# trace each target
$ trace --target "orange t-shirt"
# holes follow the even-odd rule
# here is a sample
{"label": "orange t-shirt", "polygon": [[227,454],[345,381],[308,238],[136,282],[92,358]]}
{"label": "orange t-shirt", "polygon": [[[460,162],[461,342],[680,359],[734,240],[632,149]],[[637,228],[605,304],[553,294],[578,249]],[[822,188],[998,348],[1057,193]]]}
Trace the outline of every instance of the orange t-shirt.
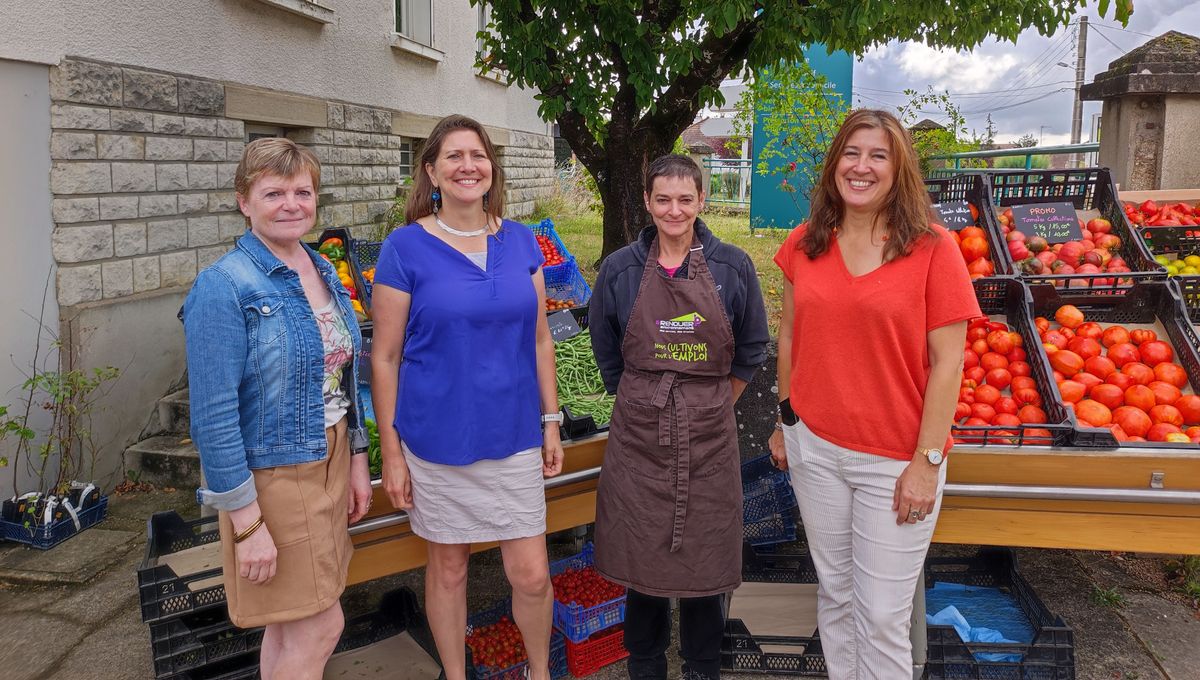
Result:
{"label": "orange t-shirt", "polygon": [[[927,336],[929,330],[982,315],[962,256],[944,228],[934,225],[935,237],[922,239],[907,256],[901,256],[864,275],[853,277],[846,267],[835,238],[827,252],[813,260],[797,247],[806,225],[795,228],[778,250],[774,260],[793,287],[794,319],[791,358],[790,404],[797,415],[817,436],[845,448],[910,461],[917,446],[925,391],[930,369]],[[949,436],[944,450],[951,449]]]}

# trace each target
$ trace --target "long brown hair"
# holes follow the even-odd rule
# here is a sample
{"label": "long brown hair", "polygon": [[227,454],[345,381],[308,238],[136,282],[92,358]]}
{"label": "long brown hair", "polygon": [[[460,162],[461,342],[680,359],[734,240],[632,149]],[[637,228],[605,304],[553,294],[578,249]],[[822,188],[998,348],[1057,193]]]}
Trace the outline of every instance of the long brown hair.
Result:
{"label": "long brown hair", "polygon": [[492,169],[492,182],[487,194],[485,212],[499,223],[503,215],[505,204],[505,177],[494,147],[484,127],[476,121],[466,116],[454,114],[440,120],[422,145],[418,166],[415,170],[413,186],[409,193],[405,210],[405,221],[410,224],[422,217],[433,214],[433,184],[425,168],[436,163],[446,136],[458,130],[471,130],[479,136]]}
{"label": "long brown hair", "polygon": [[829,249],[836,229],[843,222],[845,205],[837,187],[837,166],[852,134],[861,128],[882,129],[891,144],[891,157],[895,170],[895,179],[881,211],[885,214],[888,240],[884,243],[883,258],[885,262],[909,253],[921,238],[934,233],[930,225],[931,203],[908,132],[894,115],[883,110],[859,109],[850,113],[833,139],[818,182],[813,191],[811,212],[805,233],[797,245],[811,258],[819,257]]}

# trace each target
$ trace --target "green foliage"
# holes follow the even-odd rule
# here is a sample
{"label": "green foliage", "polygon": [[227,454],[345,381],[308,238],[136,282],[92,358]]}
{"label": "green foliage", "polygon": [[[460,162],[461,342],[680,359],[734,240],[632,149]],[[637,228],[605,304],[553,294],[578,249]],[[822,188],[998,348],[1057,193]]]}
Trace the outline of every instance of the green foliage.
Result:
{"label": "green foliage", "polygon": [[788,193],[799,208],[799,197],[809,198],[821,171],[829,145],[847,115],[847,105],[824,77],[812,70],[805,60],[780,64],[761,72],[746,86],[736,107],[736,115],[733,122],[734,134],[729,144],[737,148],[752,135],[756,117],[766,142],[758,152],[754,171],[761,176],[780,176],[780,189]]}
{"label": "green foliage", "polygon": [[1013,142],[1017,147],[1026,148],[1034,147],[1038,146],[1038,140],[1036,136],[1031,133],[1023,135]]}
{"label": "green foliage", "polygon": [[[945,161],[933,160],[932,156],[961,153],[979,150],[984,142],[984,137],[966,129],[965,118],[946,92],[936,92],[931,88],[923,94],[908,88],[904,92],[911,100],[898,108],[897,115],[904,127],[911,127],[921,119],[931,115],[946,120],[941,129],[917,130],[912,132],[913,146],[921,165],[922,174],[928,176],[931,169],[948,165]],[[963,159],[960,167],[986,167],[983,159]]]}
{"label": "green foliage", "polygon": [[[994,159],[993,168],[1014,169],[1021,169],[1025,168],[1025,156],[1002,156]],[[1046,155],[1033,155],[1030,167],[1036,169],[1048,169],[1050,166],[1050,156]]]}
{"label": "green foliage", "polygon": [[[630,223],[644,216],[635,170],[652,155],[663,152],[663,141],[678,137],[702,107],[724,103],[719,88],[725,76],[802,60],[804,45],[821,43],[829,50],[861,55],[870,47],[902,39],[966,51],[991,36],[1014,41],[1022,30],[1032,27],[1047,36],[1071,20],[1082,0],[963,0],[954,3],[846,2],[831,0],[669,0],[471,0],[472,5],[489,7],[489,25],[479,32],[478,68],[496,73],[509,83],[536,91],[541,118],[558,123],[562,135],[595,179],[605,207],[605,253],[613,251],[632,235]],[[1114,17],[1125,23],[1132,10],[1132,0],[1115,0]],[[1100,0],[1101,15],[1107,14],[1110,0]]]}
{"label": "green foliage", "polygon": [[[111,382],[118,378],[120,370],[111,366],[82,370],[69,365],[58,367],[59,360],[70,362],[69,353],[60,357],[61,343],[53,337],[44,353],[40,332],[26,378],[19,388],[18,408],[10,412],[9,405],[0,406],[0,446],[4,447],[0,468],[16,464],[23,459],[29,472],[37,477],[41,492],[63,495],[73,480],[87,481],[94,478],[98,446],[92,432],[92,417]],[[17,489],[14,474],[14,496],[28,490]],[[35,416],[38,410],[45,412],[43,419]]]}
{"label": "green foliage", "polygon": [[1093,586],[1093,590],[1091,594],[1091,598],[1094,603],[1103,606],[1111,608],[1123,608],[1127,603],[1127,598],[1115,588],[1102,588],[1098,586]]}

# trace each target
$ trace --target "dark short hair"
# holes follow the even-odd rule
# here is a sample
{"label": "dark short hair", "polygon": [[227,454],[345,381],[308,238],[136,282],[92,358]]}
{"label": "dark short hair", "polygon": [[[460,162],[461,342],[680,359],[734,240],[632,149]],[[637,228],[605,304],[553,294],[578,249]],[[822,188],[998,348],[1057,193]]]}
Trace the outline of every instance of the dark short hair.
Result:
{"label": "dark short hair", "polygon": [[645,191],[647,195],[652,194],[654,181],[657,177],[668,177],[691,178],[695,183],[698,194],[703,192],[703,181],[701,172],[699,167],[693,159],[687,156],[679,154],[668,154],[660,157],[651,163],[646,172],[645,181]]}

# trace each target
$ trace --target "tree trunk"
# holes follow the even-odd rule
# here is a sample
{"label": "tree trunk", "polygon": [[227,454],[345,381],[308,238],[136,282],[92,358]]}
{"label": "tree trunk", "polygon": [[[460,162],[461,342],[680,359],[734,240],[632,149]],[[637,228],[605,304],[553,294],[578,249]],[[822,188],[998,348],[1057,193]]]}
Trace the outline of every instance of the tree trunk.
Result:
{"label": "tree trunk", "polygon": [[644,193],[644,173],[653,160],[669,152],[673,144],[674,135],[667,131],[642,134],[643,140],[629,139],[610,139],[606,149],[608,172],[605,182],[598,182],[603,203],[603,241],[601,259],[636,239],[642,228],[651,224],[650,216],[645,208]]}

